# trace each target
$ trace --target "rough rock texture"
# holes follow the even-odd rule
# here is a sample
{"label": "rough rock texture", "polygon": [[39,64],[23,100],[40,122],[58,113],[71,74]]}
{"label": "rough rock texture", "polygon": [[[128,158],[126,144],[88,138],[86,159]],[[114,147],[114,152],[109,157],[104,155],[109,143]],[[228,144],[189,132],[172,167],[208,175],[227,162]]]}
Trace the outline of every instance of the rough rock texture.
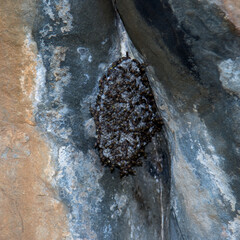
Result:
{"label": "rough rock texture", "polygon": [[[239,171],[240,139],[239,64],[240,41],[239,36],[240,8],[238,0],[116,0],[116,6],[133,43],[130,40],[114,10],[111,0],[90,0],[86,1],[64,0],[29,0],[9,1],[0,0],[0,77],[0,163],[1,167],[0,182],[0,240],[37,239],[66,239],[70,240],[97,239],[134,239],[148,240],[163,239],[232,240],[240,238],[240,212]],[[136,176],[119,179],[118,173],[111,173],[103,168],[94,145],[96,138],[94,121],[89,111],[90,104],[95,102],[98,90],[98,81],[111,64],[127,52],[141,62],[147,61],[150,65],[147,70],[158,108],[164,119],[165,127],[146,147],[147,159],[143,161],[143,167],[137,169]],[[172,217],[169,223],[170,207]],[[171,207],[169,201],[171,187]]]}
{"label": "rough rock texture", "polygon": [[[56,171],[54,178],[55,187],[59,193],[59,197],[67,208],[68,212],[67,216],[72,239],[160,239],[162,234],[167,236],[168,225],[169,197],[168,147],[162,133],[158,134],[147,148],[149,156],[144,162],[144,166],[137,170],[136,176],[120,180],[118,172],[111,174],[101,165],[98,153],[94,147],[96,136],[94,121],[89,111],[90,105],[96,101],[98,81],[111,64],[121,56],[121,44],[114,9],[111,1],[101,0],[75,1],[58,0],[54,1],[39,1],[36,8],[38,12],[34,22],[32,40],[36,42],[38,50],[38,72],[39,76],[36,88],[39,97],[35,103],[35,113],[36,121],[40,131],[46,136],[51,152]],[[162,162],[165,166],[164,170],[159,167]]]}
{"label": "rough rock texture", "polygon": [[[179,225],[180,235],[186,239],[207,239],[212,240],[240,238],[240,193],[239,189],[240,183],[239,173],[240,145],[239,133],[240,135],[239,66],[240,40],[239,35],[239,1],[175,0],[149,1],[137,0],[116,1],[117,8],[133,43],[153,68],[153,90],[158,100],[158,106],[165,120],[171,152],[172,170],[171,202],[173,210],[172,227]],[[177,239],[175,235],[172,239]]]}
{"label": "rough rock texture", "polygon": [[35,12],[34,4],[27,1],[0,1],[0,64],[1,68],[0,75],[0,163],[1,170],[0,177],[0,240],[35,239],[39,240],[52,239],[65,239],[69,234],[65,207],[58,197],[56,190],[51,186],[51,181],[55,171],[53,167],[49,148],[44,139],[36,129],[36,125],[33,114],[33,105],[35,81],[37,75],[36,66],[37,49],[35,44],[29,44],[27,29],[31,28],[29,20],[33,21],[33,16]]}
{"label": "rough rock texture", "polygon": [[[168,148],[162,133],[155,136],[153,143],[146,147],[150,157],[145,160],[143,167],[137,171],[137,177],[120,180],[118,176],[104,171],[94,146],[95,134],[93,119],[89,112],[90,102],[94,101],[97,91],[98,79],[112,62],[120,57],[120,44],[113,7],[111,1],[101,0],[77,1],[58,0],[54,1],[40,0],[35,2],[26,0],[14,1],[2,1],[0,3],[0,64],[1,68],[0,107],[0,138],[0,163],[1,167],[0,182],[0,240],[30,239],[34,240],[73,239],[159,239],[168,228],[169,195]],[[159,169],[159,163],[164,163],[165,169]]]}

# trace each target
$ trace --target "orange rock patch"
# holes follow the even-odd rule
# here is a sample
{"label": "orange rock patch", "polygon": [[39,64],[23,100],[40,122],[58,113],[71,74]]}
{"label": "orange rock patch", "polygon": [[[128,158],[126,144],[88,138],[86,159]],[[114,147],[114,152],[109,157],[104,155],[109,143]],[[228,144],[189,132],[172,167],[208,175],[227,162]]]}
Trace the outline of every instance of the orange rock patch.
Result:
{"label": "orange rock patch", "polygon": [[[32,100],[34,96],[34,80],[36,77],[36,46],[33,44],[28,44],[26,29],[31,28],[24,19],[26,11],[34,12],[33,4],[28,4],[28,0],[17,1],[13,0],[9,0],[0,2],[0,65],[1,67],[0,76],[0,167],[1,171],[0,176],[0,239],[5,240],[32,239],[36,240],[57,239],[66,239],[69,234],[67,225],[66,210],[58,198],[57,194],[51,184],[51,179],[55,173],[52,166],[49,148],[35,128],[35,124],[33,114]],[[29,7],[29,9],[22,9],[25,7]]]}

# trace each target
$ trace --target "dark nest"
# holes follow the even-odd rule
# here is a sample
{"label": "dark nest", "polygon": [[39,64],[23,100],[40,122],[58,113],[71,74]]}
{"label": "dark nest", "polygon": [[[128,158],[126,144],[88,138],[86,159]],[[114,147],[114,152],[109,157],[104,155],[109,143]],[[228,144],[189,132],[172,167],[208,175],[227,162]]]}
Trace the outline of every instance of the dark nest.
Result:
{"label": "dark nest", "polygon": [[96,123],[97,141],[96,146],[98,149],[102,165],[109,166],[112,172],[117,167],[120,171],[121,177],[131,174],[135,174],[133,167],[142,165],[141,157],[146,157],[145,146],[150,142],[152,137],[157,131],[161,130],[162,122],[157,113],[157,109],[152,91],[145,70],[145,65],[134,59],[129,58],[127,53],[127,56],[121,58],[112,64],[105,75],[99,80],[99,94],[98,94],[95,107],[90,109]]}

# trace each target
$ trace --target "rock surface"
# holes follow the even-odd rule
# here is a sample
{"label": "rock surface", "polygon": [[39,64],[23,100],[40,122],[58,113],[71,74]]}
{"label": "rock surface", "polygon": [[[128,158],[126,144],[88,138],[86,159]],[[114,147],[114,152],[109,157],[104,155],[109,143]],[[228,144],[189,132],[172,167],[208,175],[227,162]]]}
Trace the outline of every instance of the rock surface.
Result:
{"label": "rock surface", "polygon": [[[239,113],[239,53],[240,48],[239,29],[239,4],[237,0],[148,0],[116,0],[116,6],[131,40],[118,17],[110,0],[99,0],[77,1],[72,0],[6,1],[0,2],[0,49],[1,82],[0,107],[0,162],[1,166],[0,183],[0,240],[35,239],[39,240],[52,239],[80,240],[87,239],[140,239],[145,240],[166,239],[233,240],[240,238],[239,148],[240,144]],[[136,176],[120,179],[117,170],[112,174],[102,166],[94,145],[96,138],[94,121],[89,111],[90,104],[95,102],[98,91],[98,81],[112,63],[127,52],[141,62],[149,62],[148,74],[159,110],[164,119],[165,127],[160,133],[156,134],[146,148],[147,158],[141,168],[137,168]]]}
{"label": "rock surface", "polygon": [[[149,151],[156,149],[146,162],[144,168],[138,169],[136,178],[132,177],[120,180],[118,172],[111,174],[102,167],[98,154],[94,147],[96,141],[94,129],[93,119],[89,111],[90,104],[96,100],[98,81],[111,63],[121,56],[118,30],[115,24],[115,13],[111,1],[100,0],[82,1],[83,2],[67,1],[39,2],[37,8],[39,12],[35,20],[33,31],[33,37],[37,44],[40,58],[42,59],[41,72],[44,73],[38,83],[39,95],[39,100],[35,109],[36,113],[36,120],[41,129],[47,136],[56,167],[55,181],[61,199],[68,209],[69,228],[73,239],[144,239],[148,238],[157,239],[167,227],[167,221],[162,223],[162,217],[167,219],[169,192],[169,181],[167,181],[168,167],[162,172],[158,170],[158,161],[168,162],[168,153],[166,144],[162,146],[157,142],[149,146]],[[162,155],[158,153],[160,148],[164,149]],[[155,158],[155,162],[151,163],[151,158]],[[159,138],[164,140],[162,133]],[[163,189],[167,194],[162,194]]]}
{"label": "rock surface", "polygon": [[[19,1],[1,1],[1,60],[1,142],[0,146],[1,154],[0,162],[2,169],[0,191],[1,223],[0,240],[31,239],[92,239],[159,239],[168,230],[169,194],[168,148],[163,133],[158,133],[147,147],[148,156],[143,167],[137,170],[137,176],[120,179],[118,172],[111,174],[102,167],[94,145],[96,139],[94,123],[89,111],[90,103],[94,102],[98,91],[98,81],[110,64],[121,56],[121,46],[114,8],[111,1],[101,0],[79,1],[58,0],[52,1],[34,1],[23,0]],[[163,162],[165,166],[164,170],[160,167]]]}
{"label": "rock surface", "polygon": [[239,160],[240,156],[239,145],[240,126],[239,121],[240,108],[239,93],[239,55],[240,49],[239,26],[239,1],[193,1],[185,0],[181,1],[173,0],[151,1],[137,0],[116,1],[116,6],[133,43],[153,68],[153,90],[158,101],[158,105],[164,118],[171,151],[171,174],[172,178],[171,193],[171,200],[174,216],[172,226],[178,225],[184,239],[239,239],[240,235],[240,195]]}
{"label": "rock surface", "polygon": [[[0,1],[0,14],[1,18],[0,25],[1,38],[0,51],[0,64],[1,68],[0,75],[0,140],[0,164],[1,168],[0,181],[0,240],[29,239],[66,239],[69,234],[65,205],[58,199],[57,189],[50,185],[55,171],[52,164],[52,160],[49,147],[44,138],[36,129],[33,112],[33,105],[35,81],[37,75],[36,68],[36,61],[37,51],[36,44],[30,44],[26,29],[31,27],[27,21],[33,21],[33,17],[36,9],[33,3],[27,4],[27,1],[10,1]],[[27,7],[23,8],[26,3]]]}

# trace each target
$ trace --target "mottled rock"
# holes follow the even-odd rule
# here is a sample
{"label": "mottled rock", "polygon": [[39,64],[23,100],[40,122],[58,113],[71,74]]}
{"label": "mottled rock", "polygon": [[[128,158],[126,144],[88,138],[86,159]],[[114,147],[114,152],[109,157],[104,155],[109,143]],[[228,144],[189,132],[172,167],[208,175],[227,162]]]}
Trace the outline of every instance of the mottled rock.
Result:
{"label": "mottled rock", "polygon": [[33,103],[35,96],[35,81],[37,78],[37,51],[36,44],[32,41],[28,30],[31,29],[31,25],[36,10],[34,4],[24,1],[1,1],[0,6],[0,13],[1,17],[0,26],[0,64],[1,68],[0,75],[1,80],[0,85],[0,163],[1,168],[0,181],[0,240],[36,239],[38,240],[51,239],[67,239],[69,232],[67,225],[66,209],[63,203],[59,200],[57,192],[52,185],[52,178],[55,173],[49,147],[45,140],[37,130],[33,112]]}
{"label": "mottled rock", "polygon": [[[1,42],[0,61],[1,70],[0,107],[1,130],[0,161],[2,172],[0,179],[1,232],[0,239],[112,239],[207,239],[211,240],[238,239],[240,235],[239,157],[240,153],[239,104],[239,3],[235,0],[160,0],[126,0],[116,1],[116,7],[131,38],[131,42],[112,5],[112,1],[100,0],[77,1],[69,0],[21,1],[2,1],[0,9],[2,18],[0,25]],[[142,168],[137,168],[136,175],[120,180],[117,173],[111,174],[102,167],[94,144],[96,140],[96,128],[88,107],[94,103],[98,90],[98,81],[111,63],[124,56],[127,50],[131,58],[149,63],[148,75],[157,105],[165,123],[164,130],[155,135],[146,147],[147,155]],[[171,206],[169,200],[171,188]],[[169,225],[170,207],[171,219]]]}
{"label": "mottled rock", "polygon": [[240,183],[239,172],[239,135],[240,131],[239,124],[239,97],[238,86],[240,41],[239,36],[239,1],[194,1],[185,0],[181,1],[173,0],[151,1],[137,0],[124,0],[116,2],[116,6],[133,43],[152,67],[152,83],[158,106],[165,121],[169,145],[171,150],[172,182],[171,189],[172,217],[171,221],[172,231],[172,239],[178,239],[177,235],[186,239],[207,239],[211,240],[228,239],[238,239],[240,235],[240,212],[239,203],[240,199],[239,188]]}
{"label": "mottled rock", "polygon": [[221,62],[218,66],[220,75],[220,78],[219,78],[222,83],[223,88],[227,90],[230,94],[234,94],[238,95],[239,98],[240,94],[240,81],[239,83],[240,75],[240,59],[238,56],[235,60],[229,59],[226,60]]}
{"label": "mottled rock", "polygon": [[[36,84],[37,98],[35,102],[35,115],[38,128],[46,137],[51,150],[51,154],[55,168],[53,181],[62,203],[64,203],[68,212],[67,216],[72,239],[154,239],[158,239],[165,233],[167,237],[169,204],[169,159],[168,148],[163,132],[158,134],[153,142],[145,147],[149,157],[145,160],[142,168],[137,170],[136,177],[130,176],[128,180],[120,180],[117,173],[109,174],[101,164],[97,151],[94,147],[96,136],[94,122],[89,109],[96,99],[98,82],[111,63],[115,61],[121,57],[122,49],[121,30],[118,31],[115,12],[111,1],[102,0],[78,1],[39,1],[37,7],[38,12],[33,27],[33,38],[37,45],[38,53],[38,78]],[[124,55],[128,50],[124,48]],[[131,50],[130,57],[134,57]],[[165,166],[163,170],[161,163]]]}

